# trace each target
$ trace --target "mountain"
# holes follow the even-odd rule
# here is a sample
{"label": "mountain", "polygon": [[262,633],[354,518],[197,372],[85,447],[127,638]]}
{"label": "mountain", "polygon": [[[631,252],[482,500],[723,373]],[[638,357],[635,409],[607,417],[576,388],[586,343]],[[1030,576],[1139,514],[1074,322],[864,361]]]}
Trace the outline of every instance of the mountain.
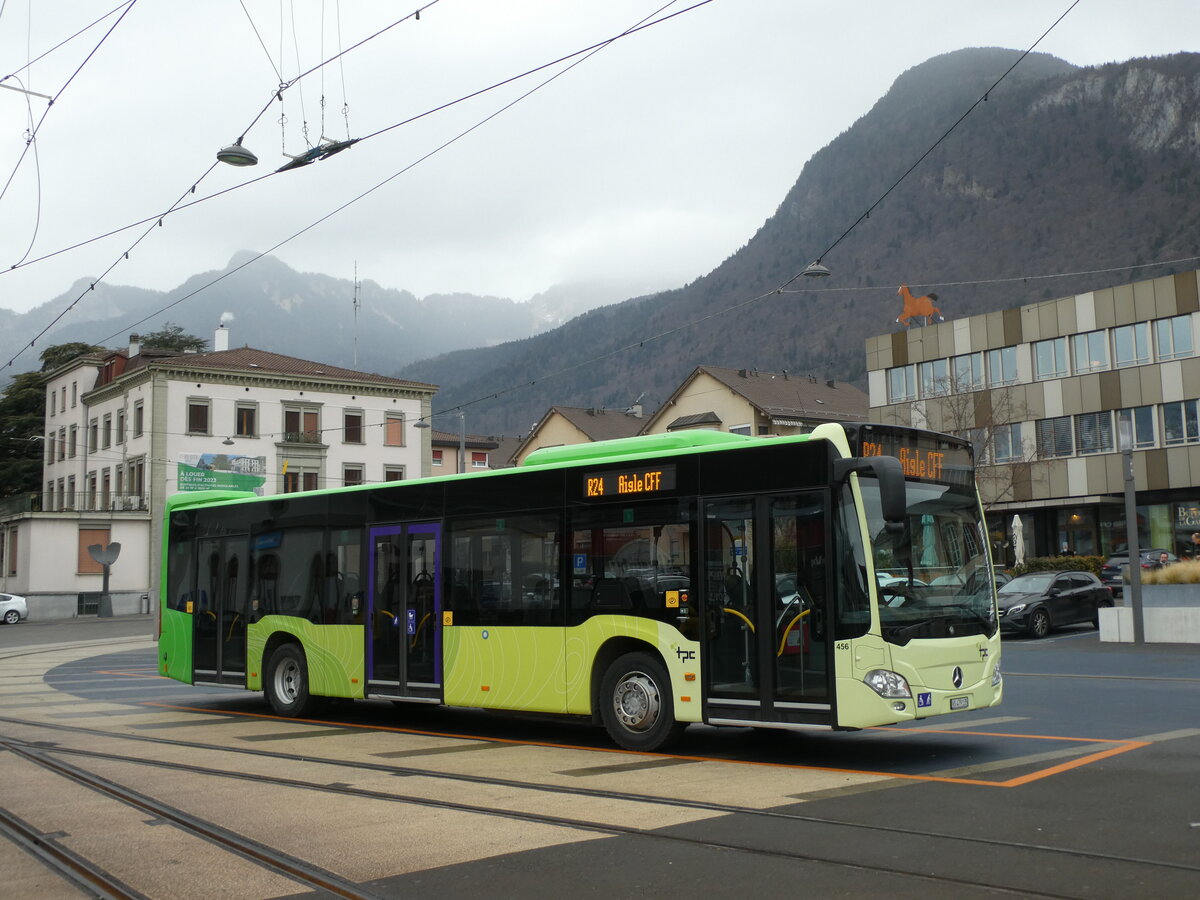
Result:
{"label": "mountain", "polygon": [[[361,281],[357,317],[353,306],[354,286],[350,281],[319,274],[299,273],[269,255],[242,267],[253,255],[245,251],[236,255],[225,269],[196,275],[168,293],[101,282],[38,346],[80,341],[121,347],[131,332],[157,331],[168,321],[183,326],[184,331],[209,339],[222,317],[232,313],[231,342],[346,367],[356,366],[362,370],[388,373],[419,358],[463,348],[490,346],[526,337],[562,324],[592,306],[626,296],[623,285],[560,285],[522,304],[504,298],[459,294],[433,294],[420,299],[407,291],[384,288],[371,281]],[[23,314],[0,308],[0,352],[6,359],[30,342],[44,325],[90,287],[90,279],[81,279],[65,294]],[[30,352],[21,358],[21,368],[38,368],[37,356]]]}
{"label": "mountain", "polygon": [[[441,384],[436,408],[466,404],[471,431],[523,431],[551,405],[623,408],[645,391],[644,405],[653,409],[698,364],[783,370],[864,383],[864,338],[899,329],[897,285],[937,285],[938,307],[950,319],[1193,268],[1200,249],[1200,128],[1200,53],[1081,68],[1044,54],[1030,54],[897,186],[897,181],[1021,56],[1016,50],[977,48],[941,55],[904,72],[870,111],[808,161],[776,212],[745,245],[711,272],[680,288],[595,309],[552,331],[495,347],[456,352],[403,367],[400,375]],[[775,291],[819,255],[834,275],[815,284],[798,277],[783,294]],[[869,208],[871,215],[838,240]],[[1037,276],[1074,272],[1095,273],[1049,278]],[[1184,259],[1175,266],[1148,263]]]}

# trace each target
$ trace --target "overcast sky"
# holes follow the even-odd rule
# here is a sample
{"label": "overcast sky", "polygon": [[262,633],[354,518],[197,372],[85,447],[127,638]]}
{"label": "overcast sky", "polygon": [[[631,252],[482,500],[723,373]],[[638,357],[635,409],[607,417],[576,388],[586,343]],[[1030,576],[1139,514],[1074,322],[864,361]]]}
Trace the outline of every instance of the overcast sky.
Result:
{"label": "overcast sky", "polygon": [[[557,283],[610,280],[632,293],[678,286],[708,271],[741,246],[776,208],[810,156],[868,111],[901,72],[941,53],[975,45],[1027,49],[1070,5],[1070,0],[1007,0],[1003,3],[798,0],[717,0],[613,44],[424,162],[420,158],[505,106],[561,66],[379,135],[326,160],[249,185],[171,215],[123,260],[144,226],[12,271],[21,258],[34,259],[166,210],[209,168],[217,150],[242,135],[261,161],[256,168],[217,167],[198,184],[196,198],[235,187],[272,171],[319,139],[365,136],[619,33],[662,8],[662,0],[442,0],[285,90],[283,103],[270,101],[278,85],[395,21],[418,5],[356,0],[207,0],[201,4],[138,0],[97,50],[96,45],[123,9],[27,69],[26,63],[117,6],[117,0],[0,1],[0,76],[15,72],[27,89],[60,97],[47,112],[46,100],[0,89],[0,180],[13,179],[0,201],[0,306],[21,312],[64,293],[78,278],[98,276],[119,258],[107,281],[159,289],[173,288],[192,274],[223,268],[238,250],[265,251],[392,176],[390,183],[272,252],[298,270],[365,279],[418,294],[460,291],[525,299]],[[1200,48],[1200,4],[1193,0],[1082,0],[1037,48],[1081,66]],[[19,165],[31,116],[42,121],[34,146]],[[831,241],[850,223],[830,222]]]}

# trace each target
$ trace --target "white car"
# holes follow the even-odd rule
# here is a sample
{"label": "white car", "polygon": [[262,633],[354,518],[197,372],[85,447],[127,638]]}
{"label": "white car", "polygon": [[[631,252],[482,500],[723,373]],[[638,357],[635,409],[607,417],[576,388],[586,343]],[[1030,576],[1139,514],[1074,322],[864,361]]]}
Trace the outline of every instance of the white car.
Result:
{"label": "white car", "polygon": [[0,592],[0,619],[6,624],[15,624],[27,618],[28,610],[26,597]]}

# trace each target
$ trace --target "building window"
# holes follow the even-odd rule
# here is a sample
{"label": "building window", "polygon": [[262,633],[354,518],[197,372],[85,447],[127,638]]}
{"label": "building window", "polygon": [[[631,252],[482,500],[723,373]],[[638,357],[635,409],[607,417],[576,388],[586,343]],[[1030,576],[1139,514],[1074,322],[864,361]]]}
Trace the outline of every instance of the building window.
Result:
{"label": "building window", "polygon": [[1154,321],[1156,347],[1159,362],[1193,356],[1192,326],[1190,314]]}
{"label": "building window", "polygon": [[56,447],[55,434],[52,432],[47,434],[45,441],[45,445],[47,453],[46,464],[54,464],[56,457]]}
{"label": "building window", "polygon": [[235,435],[239,437],[257,437],[257,403],[239,402],[235,408]]}
{"label": "building window", "polygon": [[91,419],[89,423],[88,432],[88,448],[89,452],[96,452],[98,444],[98,437],[99,427],[97,419]]}
{"label": "building window", "polygon": [[72,381],[71,388],[71,407],[75,408],[77,404],[77,383]]}
{"label": "building window", "polygon": [[54,481],[51,480],[47,482],[43,508],[46,511],[52,511],[55,509],[54,500]]}
{"label": "building window", "polygon": [[56,417],[56,410],[57,406],[56,401],[57,390],[50,390],[48,396],[48,401],[49,417]]}
{"label": "building window", "polygon": [[993,432],[994,459],[997,463],[1019,461],[1023,458],[1023,449],[1020,422],[997,426]]}
{"label": "building window", "polygon": [[919,367],[920,393],[922,397],[934,397],[949,394],[948,359],[942,358],[935,360],[921,363]]}
{"label": "building window", "polygon": [[1164,446],[1200,442],[1200,424],[1198,420],[1196,399],[1181,402],[1162,404]]}
{"label": "building window", "polygon": [[145,463],[144,459],[137,459],[129,464],[129,492],[138,498],[138,509],[145,509],[144,499],[145,483],[144,477],[145,469]]}
{"label": "building window", "polygon": [[748,436],[752,434],[752,424],[741,424],[743,425],[730,426],[729,431],[732,434],[744,435]]}
{"label": "building window", "polygon": [[101,480],[101,501],[100,508],[106,510],[111,509],[111,500],[112,486],[111,471],[108,467],[102,471]]}
{"label": "building window", "polygon": [[892,368],[887,370],[888,390],[888,403],[905,402],[915,400],[917,395],[915,366],[909,365]]}
{"label": "building window", "polygon": [[443,450],[439,449],[434,449],[430,452],[432,453],[431,466],[440,467],[443,465]]}
{"label": "building window", "polygon": [[405,476],[405,470],[403,466],[384,466],[384,481],[388,482],[403,481]]}
{"label": "building window", "polygon": [[1114,451],[1114,444],[1111,411],[1082,414],[1076,416],[1077,447],[1079,454],[1088,454],[1110,452]]}
{"label": "building window", "polygon": [[284,441],[290,443],[320,443],[321,435],[319,424],[319,411],[316,407],[284,406]]}
{"label": "building window", "polygon": [[987,356],[987,373],[989,386],[994,387],[1016,384],[1018,378],[1016,354],[1016,347],[1007,347],[988,351]]}
{"label": "building window", "polygon": [[141,437],[144,431],[144,406],[142,401],[135,402],[133,417],[133,437]]}
{"label": "building window", "polygon": [[364,483],[364,469],[362,465],[345,465],[343,468],[343,484],[347,486],[356,485],[360,485]]}
{"label": "building window", "polygon": [[103,415],[102,432],[101,431],[102,439],[101,445],[103,449],[107,449],[111,447],[112,443],[112,413]]}
{"label": "building window", "polygon": [[405,446],[405,437],[404,418],[403,414],[392,414],[390,413],[385,416],[385,445],[390,446]]}
{"label": "building window", "polygon": [[73,475],[67,477],[66,490],[64,504],[64,509],[73,510],[75,506],[76,488],[76,479]]}
{"label": "building window", "polygon": [[66,405],[66,392],[67,388],[64,384],[61,390],[61,400],[60,411],[65,413]]}
{"label": "building window", "polygon": [[1130,436],[1134,450],[1155,446],[1155,433],[1153,417],[1153,409],[1150,405],[1135,408],[1127,408],[1118,410],[1118,437],[1123,441],[1126,434]]}
{"label": "building window", "polygon": [[126,438],[126,414],[124,409],[119,409],[116,415],[116,443],[123,444]]}
{"label": "building window", "polygon": [[1149,333],[1148,323],[1142,322],[1113,329],[1114,360],[1116,367],[1124,367],[1144,364],[1150,362]]}
{"label": "building window", "polygon": [[283,493],[318,490],[318,471],[291,469],[283,474]]}
{"label": "building window", "polygon": [[108,546],[110,539],[110,528],[80,527],[78,533],[77,556],[77,574],[103,574],[103,565],[95,561],[89,553],[88,548],[93,545]]}
{"label": "building window", "polygon": [[18,550],[18,531],[16,527],[8,529],[8,544],[7,549],[8,563],[7,567],[8,575],[13,576],[18,574],[17,564]]}
{"label": "building window", "polygon": [[363,444],[363,413],[360,411],[352,411],[348,410],[344,412],[343,437],[343,441],[346,443]]}
{"label": "building window", "polygon": [[1083,374],[1108,369],[1108,358],[1107,335],[1103,329],[1086,333],[1075,335],[1071,337],[1075,374]]}
{"label": "building window", "polygon": [[1035,368],[1035,380],[1041,380],[1066,377],[1069,372],[1066,341],[1065,336],[1033,343]]}
{"label": "building window", "polygon": [[1037,453],[1040,458],[1051,458],[1071,456],[1074,452],[1073,441],[1073,426],[1072,417],[1067,416],[1039,420],[1036,424]]}
{"label": "building window", "polygon": [[483,452],[471,451],[471,464],[472,468],[488,468],[488,452]]}
{"label": "building window", "polygon": [[983,355],[981,351],[954,357],[952,361],[953,379],[953,391],[958,392],[967,392],[981,390],[984,386],[983,363]]}
{"label": "building window", "polygon": [[210,402],[206,399],[189,399],[187,403],[187,434],[206,435],[210,434],[209,423]]}
{"label": "building window", "polygon": [[77,456],[78,444],[78,427],[75,425],[71,425],[69,430],[68,443],[68,458],[74,458]]}

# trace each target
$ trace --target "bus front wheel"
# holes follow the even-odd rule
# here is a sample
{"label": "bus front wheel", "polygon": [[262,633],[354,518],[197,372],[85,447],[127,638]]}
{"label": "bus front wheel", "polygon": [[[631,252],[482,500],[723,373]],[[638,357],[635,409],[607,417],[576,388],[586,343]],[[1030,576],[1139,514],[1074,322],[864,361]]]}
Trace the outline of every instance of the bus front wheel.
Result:
{"label": "bus front wheel", "polygon": [[653,751],[665,748],[678,739],[687,724],[675,722],[670,681],[665,668],[656,658],[646,652],[632,652],[621,656],[608,667],[602,681],[600,698],[602,719],[609,736],[621,747],[628,750]]}
{"label": "bus front wheel", "polygon": [[265,694],[272,708],[278,715],[290,717],[304,716],[314,705],[309,693],[307,662],[302,649],[294,643],[287,643],[280,646],[273,652],[269,660],[264,685]]}

